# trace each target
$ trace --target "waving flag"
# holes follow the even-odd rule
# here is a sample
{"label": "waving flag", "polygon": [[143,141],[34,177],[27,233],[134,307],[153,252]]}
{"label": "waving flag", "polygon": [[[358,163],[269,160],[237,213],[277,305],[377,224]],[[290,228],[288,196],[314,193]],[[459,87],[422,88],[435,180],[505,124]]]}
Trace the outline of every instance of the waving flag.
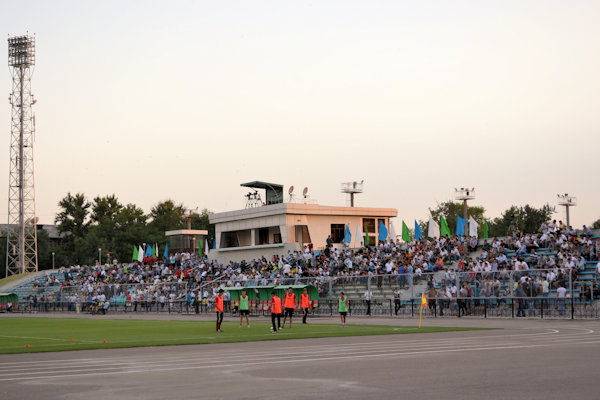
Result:
{"label": "waving flag", "polygon": [[478,236],[478,224],[472,216],[470,216],[469,219],[469,236],[479,237]]}
{"label": "waving flag", "polygon": [[414,225],[415,223],[414,235],[414,239],[417,240],[421,239],[423,236],[421,228],[417,221],[415,219]]}
{"label": "waving flag", "polygon": [[351,242],[352,237],[351,232],[349,226],[349,224],[347,224],[345,228],[344,239],[344,243],[348,244],[348,246]]}
{"label": "waving flag", "polygon": [[440,235],[440,230],[439,225],[432,219],[434,218],[430,218],[428,224],[428,232],[427,236],[430,238],[438,238]]}
{"label": "waving flag", "polygon": [[363,233],[360,224],[360,222],[357,226],[356,234],[355,238],[355,242],[361,244],[361,245],[365,243],[364,242]]}
{"label": "waving flag", "polygon": [[392,242],[396,241],[396,234],[393,222],[390,221],[390,238]]}
{"label": "waving flag", "polygon": [[456,236],[464,236],[465,234],[465,226],[467,221],[459,215],[457,215],[456,232],[455,231]]}
{"label": "waving flag", "polygon": [[402,240],[405,242],[410,242],[411,240],[409,228],[407,226],[403,220],[402,225]]}
{"label": "waving flag", "polygon": [[445,236],[450,237],[451,235],[446,219],[442,216],[440,217],[441,235],[441,236]]}
{"label": "waving flag", "polygon": [[378,237],[379,241],[385,242],[388,236],[388,231],[383,222],[384,221],[380,221],[379,226],[379,233]]}

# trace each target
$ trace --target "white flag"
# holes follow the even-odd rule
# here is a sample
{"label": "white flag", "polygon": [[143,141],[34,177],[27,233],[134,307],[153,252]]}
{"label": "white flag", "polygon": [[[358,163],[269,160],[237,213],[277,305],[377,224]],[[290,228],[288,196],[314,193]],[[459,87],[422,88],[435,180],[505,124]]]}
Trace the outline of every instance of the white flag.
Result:
{"label": "white flag", "polygon": [[472,216],[470,216],[469,219],[469,235],[471,236],[478,237],[478,223],[476,222]]}
{"label": "white flag", "polygon": [[357,227],[355,239],[355,243],[358,244],[363,245],[364,243],[363,234],[359,221],[359,224],[357,224]]}
{"label": "white flag", "polygon": [[395,243],[396,239],[396,234],[395,229],[393,224],[394,223],[390,221],[390,236],[391,242]]}
{"label": "white flag", "polygon": [[431,217],[428,223],[428,232],[427,236],[431,238],[439,238],[440,234],[440,231],[439,226]]}
{"label": "white flag", "polygon": [[142,247],[143,246],[139,246],[138,251],[138,261],[141,262],[143,261],[144,255],[144,251]]}

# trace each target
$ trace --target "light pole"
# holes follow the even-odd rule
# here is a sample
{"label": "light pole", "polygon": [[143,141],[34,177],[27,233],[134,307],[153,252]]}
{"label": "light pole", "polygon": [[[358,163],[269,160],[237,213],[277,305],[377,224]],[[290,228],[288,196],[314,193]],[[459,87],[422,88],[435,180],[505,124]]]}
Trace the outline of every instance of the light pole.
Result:
{"label": "light pole", "polygon": [[463,202],[463,218],[468,221],[468,210],[467,201],[475,199],[475,188],[465,188],[461,187],[460,189],[455,188],[455,199]]}
{"label": "light pole", "polygon": [[567,192],[563,195],[561,194],[557,194],[558,200],[558,204],[564,206],[565,206],[566,212],[566,220],[567,230],[570,226],[570,217],[569,208],[573,206],[576,206],[577,202],[577,198],[572,196],[569,196]]}
{"label": "light pole", "polygon": [[55,267],[55,252],[52,252],[52,268],[54,271]]}
{"label": "light pole", "polygon": [[98,261],[99,259],[99,264],[101,264],[101,248],[98,248],[98,253],[99,257]]}

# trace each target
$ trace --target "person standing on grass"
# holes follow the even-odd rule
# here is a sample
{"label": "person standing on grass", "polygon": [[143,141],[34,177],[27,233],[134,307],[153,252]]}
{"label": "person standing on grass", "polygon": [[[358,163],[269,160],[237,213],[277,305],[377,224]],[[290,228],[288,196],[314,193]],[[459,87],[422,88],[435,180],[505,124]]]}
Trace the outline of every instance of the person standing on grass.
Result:
{"label": "person standing on grass", "polygon": [[282,327],[284,327],[288,316],[290,317],[289,324],[289,328],[292,329],[292,319],[295,307],[296,307],[296,295],[293,291],[292,287],[289,287],[285,295],[284,300],[284,304],[285,310],[284,319]]}
{"label": "person standing on grass", "polygon": [[239,300],[240,323],[239,326],[241,329],[242,325],[243,318],[245,315],[247,326],[247,328],[250,328],[249,317],[249,298],[246,293],[246,290],[242,290]]}
{"label": "person standing on grass", "polygon": [[223,289],[219,289],[217,296],[215,298],[216,323],[216,332],[223,332],[221,329],[221,324],[223,320],[224,312],[224,302],[223,295],[224,291]]}
{"label": "person standing on grass", "polygon": [[346,322],[346,318],[349,307],[349,302],[348,298],[345,297],[344,292],[340,292],[340,296],[338,299],[338,310],[340,314],[341,323],[341,327],[345,329]]}
{"label": "person standing on grass", "polygon": [[[270,302],[271,310],[271,316],[272,326],[271,331],[276,334],[278,329],[282,329],[281,324],[282,302],[280,298],[276,296],[275,292],[273,290],[271,293],[272,297]],[[275,323],[276,318],[277,320],[277,327]]]}
{"label": "person standing on grass", "polygon": [[300,296],[300,304],[303,311],[303,315],[302,322],[304,324],[308,323],[306,322],[310,306],[310,300],[309,296],[307,292],[307,288],[303,288],[303,292]]}

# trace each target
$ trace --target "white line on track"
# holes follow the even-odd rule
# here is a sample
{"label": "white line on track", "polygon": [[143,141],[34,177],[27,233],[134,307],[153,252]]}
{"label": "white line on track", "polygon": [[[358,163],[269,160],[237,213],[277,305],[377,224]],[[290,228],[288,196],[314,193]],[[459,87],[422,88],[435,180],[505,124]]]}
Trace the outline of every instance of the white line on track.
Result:
{"label": "white line on track", "polygon": [[[448,344],[453,347],[466,345],[471,346],[476,345],[473,339],[497,340],[493,345],[501,345],[514,344],[504,340],[517,336],[539,340],[541,339],[553,341],[562,338],[561,342],[568,341],[577,336],[593,333],[593,330],[585,329],[575,329],[584,331],[583,333],[558,335],[559,330],[551,330],[545,333],[514,335],[496,335],[485,337],[471,337],[425,340],[410,340],[398,342],[383,341],[333,345],[319,345],[286,347],[284,352],[269,354],[272,356],[289,355],[292,348],[301,348],[304,354],[311,354],[314,350],[320,355],[342,351],[347,353],[364,348],[371,354],[389,350],[400,350],[417,349],[419,345],[425,345],[426,349],[443,348],[442,344]],[[0,367],[0,371],[6,370],[6,372],[26,369],[31,370],[56,369],[58,363],[63,361],[67,363],[70,368],[97,366],[122,365],[127,366],[133,363],[139,364],[154,364],[176,362],[198,362],[198,357],[182,358],[147,356],[143,355],[134,360],[127,360],[112,358],[86,359],[30,361],[11,363],[11,367]],[[214,356],[220,360],[233,359],[240,359],[239,351],[234,351],[228,354],[218,351]],[[256,356],[244,352],[248,357],[255,358]],[[548,337],[539,337],[550,333],[554,335]],[[210,352],[203,352],[203,356],[210,356]]]}
{"label": "white line on track", "polygon": [[[542,333],[518,335],[496,335],[485,337],[448,338],[444,340],[421,340],[397,342],[365,342],[346,345],[315,345],[302,347],[295,346],[303,349],[303,354],[290,356],[289,347],[285,347],[285,352],[269,353],[269,357],[286,356],[289,361],[281,360],[254,362],[255,358],[265,356],[262,351],[224,356],[221,352],[215,355],[218,365],[223,367],[292,362],[319,361],[376,357],[384,357],[464,351],[538,347],[556,344],[592,344],[600,341],[598,337],[580,337],[594,333],[594,330],[573,328],[581,332],[560,334],[558,330]],[[152,371],[208,368],[215,366],[215,361],[210,353],[204,353],[198,358],[156,358],[140,357],[126,361],[114,359],[86,359],[64,360],[68,366],[64,368],[56,368],[56,364],[60,360],[47,360],[54,365],[38,367],[30,364],[28,372],[17,372],[15,363],[11,363],[11,367],[2,375],[7,377],[0,380],[49,379],[57,376],[31,376],[50,372],[55,373],[61,369],[94,369],[83,373],[67,374],[63,376],[81,376],[145,372]],[[504,338],[519,336],[529,339],[539,338],[550,333],[551,337],[544,337],[544,343],[526,344],[503,342]],[[482,338],[499,341],[487,347],[484,343],[472,343],[473,338]],[[39,369],[52,369],[52,371],[43,371]],[[151,367],[140,370],[141,366]],[[224,360],[231,364],[221,364]],[[182,362],[189,364],[181,367]],[[8,377],[11,375],[20,375],[17,377]],[[37,362],[22,362],[23,364]],[[110,362],[116,360],[121,362]]]}
{"label": "white line on track", "polygon": [[[547,347],[554,343],[545,343],[543,344],[511,345],[491,346],[485,346],[465,348],[456,348],[433,350],[390,352],[375,355],[371,354],[347,355],[342,355],[326,357],[308,358],[289,357],[283,360],[256,361],[248,362],[239,362],[227,364],[211,362],[209,365],[194,365],[173,367],[168,369],[169,372],[181,370],[216,368],[225,368],[244,367],[256,365],[285,364],[293,363],[333,361],[372,358],[374,357],[379,358],[400,357],[416,355],[478,351],[517,349]],[[48,379],[106,375],[133,373],[143,373],[165,371],[164,367],[153,368],[122,370],[111,372],[106,371],[102,372],[96,371],[92,373],[80,373],[40,376],[23,376],[7,378],[0,378],[0,381],[16,381],[36,379]],[[591,340],[593,341],[576,342],[572,344],[593,344],[600,343],[600,340]]]}

